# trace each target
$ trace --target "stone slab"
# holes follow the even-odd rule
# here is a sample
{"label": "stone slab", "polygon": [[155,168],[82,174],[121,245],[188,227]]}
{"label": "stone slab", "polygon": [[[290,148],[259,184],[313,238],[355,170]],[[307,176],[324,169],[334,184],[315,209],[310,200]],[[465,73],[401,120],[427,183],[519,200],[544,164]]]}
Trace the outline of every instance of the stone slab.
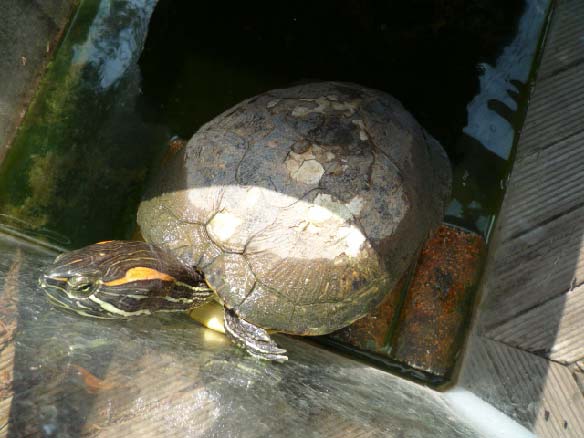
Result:
{"label": "stone slab", "polygon": [[392,328],[397,317],[400,304],[404,294],[404,289],[410,276],[409,272],[383,300],[372,313],[358,320],[348,327],[337,331],[327,336],[331,339],[345,344],[358,349],[368,351],[387,356],[391,347],[390,342],[392,334]]}

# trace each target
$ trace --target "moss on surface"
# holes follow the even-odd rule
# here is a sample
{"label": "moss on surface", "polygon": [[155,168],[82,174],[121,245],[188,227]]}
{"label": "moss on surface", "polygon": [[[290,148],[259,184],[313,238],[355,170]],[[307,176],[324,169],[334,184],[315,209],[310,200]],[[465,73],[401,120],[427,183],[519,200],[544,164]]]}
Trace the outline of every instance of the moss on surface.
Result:
{"label": "moss on surface", "polygon": [[[144,124],[134,110],[135,100],[139,93],[140,79],[137,61],[154,1],[112,2],[86,0],[81,2],[67,32],[50,65],[11,148],[0,168],[0,212],[26,224],[35,232],[46,229],[67,237],[68,245],[74,247],[102,239],[128,238],[133,230],[135,212],[154,151],[160,148],[165,139],[160,129]],[[147,10],[138,10],[139,5]]]}

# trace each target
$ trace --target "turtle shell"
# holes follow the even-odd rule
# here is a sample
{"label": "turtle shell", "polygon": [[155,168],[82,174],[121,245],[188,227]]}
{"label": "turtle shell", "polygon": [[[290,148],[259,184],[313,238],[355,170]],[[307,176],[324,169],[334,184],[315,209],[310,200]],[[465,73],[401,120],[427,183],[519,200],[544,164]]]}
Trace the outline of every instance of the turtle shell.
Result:
{"label": "turtle shell", "polygon": [[307,335],[324,334],[343,327],[367,314],[402,277],[431,229],[440,223],[450,191],[451,170],[441,145],[424,131],[399,102],[386,93],[347,83],[321,82],[270,91],[240,103],[204,125],[183,148],[166,161],[139,208],[138,221],[145,239],[170,250],[185,263],[199,266],[225,305],[246,320],[262,327],[289,333]]}

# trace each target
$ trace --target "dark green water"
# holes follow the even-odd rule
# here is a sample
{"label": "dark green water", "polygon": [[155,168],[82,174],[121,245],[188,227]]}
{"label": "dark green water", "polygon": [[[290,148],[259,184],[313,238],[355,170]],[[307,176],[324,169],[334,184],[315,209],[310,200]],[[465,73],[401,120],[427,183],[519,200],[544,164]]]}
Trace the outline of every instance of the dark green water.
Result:
{"label": "dark green water", "polygon": [[83,0],[64,38],[9,153],[0,167],[0,224],[72,248],[102,239],[128,238],[133,231],[135,211],[149,171],[174,134],[188,139],[199,126],[238,101],[269,89],[312,80],[350,81],[387,91],[397,97],[447,150],[454,168],[454,193],[447,220],[487,235],[500,204],[516,134],[522,122],[531,68],[548,4],[547,0],[400,1],[240,2],[233,4],[171,0]]}
{"label": "dark green water", "polygon": [[[161,0],[153,17],[151,28],[140,62],[143,79],[141,100],[148,120],[165,125],[175,134],[187,138],[205,121],[241,100],[272,88],[313,80],[333,80],[348,81],[383,90],[397,97],[447,150],[454,169],[454,199],[448,213],[449,221],[487,235],[500,204],[510,166],[509,159],[515,133],[521,126],[523,114],[520,108],[526,102],[528,77],[544,17],[546,1],[496,1],[350,1],[288,2],[283,5],[266,2],[243,2],[226,7],[220,2],[198,2]],[[489,135],[482,133],[484,123]]]}

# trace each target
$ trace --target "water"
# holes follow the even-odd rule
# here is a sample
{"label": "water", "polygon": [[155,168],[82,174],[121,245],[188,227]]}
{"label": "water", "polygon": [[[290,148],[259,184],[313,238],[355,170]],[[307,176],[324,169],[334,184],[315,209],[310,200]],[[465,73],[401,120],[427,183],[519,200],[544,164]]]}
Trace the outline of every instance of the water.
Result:
{"label": "water", "polygon": [[383,90],[397,97],[427,130],[440,141],[447,151],[454,167],[453,200],[447,212],[449,221],[487,236],[501,201],[510,164],[512,147],[523,120],[532,65],[547,10],[548,0],[479,1],[473,2],[444,1],[431,3],[423,1],[353,2],[348,1],[290,2],[278,9],[265,2],[241,3],[227,7],[221,2],[200,3],[160,0],[140,62],[143,79],[141,102],[148,110],[148,119],[166,126],[175,134],[187,138],[204,122],[241,100],[272,88],[313,80],[333,80],[348,81]]}
{"label": "water", "polygon": [[289,337],[278,336],[278,343],[288,349],[291,359],[286,364],[273,364],[256,360],[228,341],[224,336],[195,324],[185,316],[171,315],[122,321],[99,321],[68,314],[50,305],[36,283],[41,267],[54,257],[53,253],[0,236],[0,376],[0,434],[10,436],[76,437],[113,436],[272,437],[364,436],[373,437],[483,437],[446,400],[443,395],[424,387]]}
{"label": "water", "polygon": [[500,203],[512,157],[512,146],[522,123],[533,60],[546,14],[548,0],[403,2],[343,1],[289,2],[276,8],[269,2],[236,3],[151,0],[115,1],[83,0],[10,150],[0,169],[0,223],[71,248],[105,239],[131,237],[135,224],[135,212],[150,169],[164,152],[172,135],[188,138],[204,122],[243,99],[269,89],[312,80],[346,80],[387,91],[397,97],[447,150],[454,168],[453,200],[448,211],[448,220],[487,236]]}

